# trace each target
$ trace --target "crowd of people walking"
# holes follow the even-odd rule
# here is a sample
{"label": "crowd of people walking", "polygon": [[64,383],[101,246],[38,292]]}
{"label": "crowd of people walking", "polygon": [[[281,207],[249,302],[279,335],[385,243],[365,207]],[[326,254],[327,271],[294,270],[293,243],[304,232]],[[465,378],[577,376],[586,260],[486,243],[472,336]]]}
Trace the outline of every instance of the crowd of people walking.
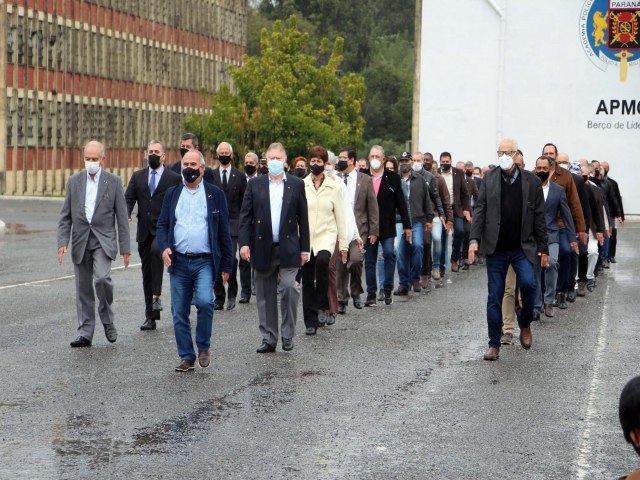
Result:
{"label": "crowd of people walking", "polygon": [[[91,347],[95,324],[95,302],[108,341],[116,342],[110,269],[119,250],[127,267],[130,255],[129,224],[137,206],[137,242],[141,263],[145,317],[140,330],[155,330],[163,312],[162,285],[165,266],[169,272],[171,312],[180,364],[174,370],[182,372],[209,367],[214,310],[231,311],[255,298],[261,342],[257,353],[274,352],[279,341],[284,351],[293,350],[300,296],[306,335],[312,336],[353,309],[393,305],[394,299],[424,294],[443,286],[445,278],[477,265],[487,269],[487,303],[488,347],[483,359],[498,360],[501,346],[513,343],[518,323],[520,344],[527,350],[533,343],[531,325],[543,315],[550,318],[596,289],[598,274],[615,262],[618,228],[624,226],[624,210],[618,184],[609,175],[610,163],[584,159],[572,160],[549,142],[529,165],[515,140],[505,139],[498,145],[495,159],[482,167],[469,161],[453,163],[452,153],[442,151],[437,162],[431,153],[404,152],[396,158],[377,145],[371,147],[366,158],[358,158],[355,148],[347,145],[335,154],[320,145],[310,148],[307,157],[288,158],[284,145],[274,142],[262,153],[251,152],[237,160],[230,142],[221,142],[216,148],[216,169],[207,166],[196,135],[187,132],[180,138],[181,161],[166,166],[166,147],[160,140],[149,141],[146,153],[147,166],[134,173],[125,191],[119,178],[104,170],[105,146],[94,140],[84,147],[85,170],[69,178],[57,234],[59,263],[71,243],[76,279],[77,336],[71,347]],[[195,349],[189,319],[192,304],[196,310]]]}

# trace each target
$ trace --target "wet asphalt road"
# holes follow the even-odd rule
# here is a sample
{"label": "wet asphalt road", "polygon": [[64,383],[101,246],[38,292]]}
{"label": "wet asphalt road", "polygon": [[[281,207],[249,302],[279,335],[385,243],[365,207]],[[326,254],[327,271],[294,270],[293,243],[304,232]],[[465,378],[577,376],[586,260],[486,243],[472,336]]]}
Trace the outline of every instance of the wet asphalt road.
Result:
{"label": "wet asphalt road", "polygon": [[[503,479],[616,478],[640,465],[640,459],[622,437],[617,416],[618,393],[629,378],[639,374],[640,343],[637,313],[640,223],[630,222],[620,233],[618,263],[604,273],[594,293],[533,326],[534,346],[526,352],[518,344],[503,348],[498,363],[480,359],[486,346],[485,298],[487,281],[482,267],[447,276],[446,287],[389,306],[353,311],[314,337],[306,337],[299,327],[293,352],[257,355],[255,349],[260,343],[254,301],[231,312],[215,312],[212,368],[185,375],[172,371],[178,360],[169,313],[168,275],[165,279],[164,312],[157,332],[140,332],[144,314],[140,266],[113,272],[118,343],[108,344],[99,325],[91,349],[71,349],[67,343],[75,337],[74,289],[70,257],[57,266],[55,232],[61,200],[27,200],[0,198],[0,218],[10,226],[0,243],[0,479],[112,478],[329,479]],[[140,262],[135,251],[131,263]]]}

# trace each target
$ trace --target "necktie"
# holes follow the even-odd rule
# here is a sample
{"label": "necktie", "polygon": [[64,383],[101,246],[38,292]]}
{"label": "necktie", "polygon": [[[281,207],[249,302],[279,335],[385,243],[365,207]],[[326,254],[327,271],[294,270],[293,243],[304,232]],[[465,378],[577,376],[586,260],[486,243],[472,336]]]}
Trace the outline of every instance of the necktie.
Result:
{"label": "necktie", "polygon": [[151,196],[154,192],[156,188],[156,174],[157,174],[156,170],[151,170],[151,177],[149,187]]}
{"label": "necktie", "polygon": [[344,174],[346,175],[343,175],[344,183],[346,185],[348,185],[348,175]]}
{"label": "necktie", "polygon": [[227,170],[225,169],[223,169],[222,186],[223,190],[226,191],[228,182],[227,179]]}

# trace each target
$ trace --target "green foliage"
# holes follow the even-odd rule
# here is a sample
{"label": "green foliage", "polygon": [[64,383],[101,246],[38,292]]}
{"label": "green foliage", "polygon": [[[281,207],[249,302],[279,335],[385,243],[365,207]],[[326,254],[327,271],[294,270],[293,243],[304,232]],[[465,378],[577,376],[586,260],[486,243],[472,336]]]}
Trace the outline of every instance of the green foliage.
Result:
{"label": "green foliage", "polygon": [[202,116],[190,116],[185,121],[185,128],[197,134],[205,146],[212,146],[224,140],[230,142],[239,153],[262,150],[272,142],[283,142],[289,156],[306,155],[308,148],[318,143],[330,149],[336,149],[348,144],[360,144],[364,123],[361,112],[365,91],[364,78],[353,73],[340,77],[337,73],[342,62],[344,41],[340,36],[336,38],[331,49],[326,39],[320,42],[318,53],[328,57],[327,62],[318,66],[316,57],[305,52],[310,36],[298,29],[296,17],[292,15],[286,23],[276,20],[273,24],[273,30],[261,29],[260,56],[247,56],[243,67],[230,69],[236,93],[226,85],[210,97],[214,114]]}

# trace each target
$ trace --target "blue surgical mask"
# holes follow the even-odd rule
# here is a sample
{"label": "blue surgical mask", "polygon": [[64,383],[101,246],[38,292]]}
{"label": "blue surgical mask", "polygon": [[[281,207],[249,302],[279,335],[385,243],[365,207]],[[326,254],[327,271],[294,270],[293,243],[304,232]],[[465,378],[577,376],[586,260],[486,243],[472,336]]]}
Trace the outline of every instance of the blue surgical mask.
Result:
{"label": "blue surgical mask", "polygon": [[278,160],[269,160],[268,163],[268,167],[269,173],[275,176],[277,176],[283,173],[284,171],[284,165],[282,161]]}

